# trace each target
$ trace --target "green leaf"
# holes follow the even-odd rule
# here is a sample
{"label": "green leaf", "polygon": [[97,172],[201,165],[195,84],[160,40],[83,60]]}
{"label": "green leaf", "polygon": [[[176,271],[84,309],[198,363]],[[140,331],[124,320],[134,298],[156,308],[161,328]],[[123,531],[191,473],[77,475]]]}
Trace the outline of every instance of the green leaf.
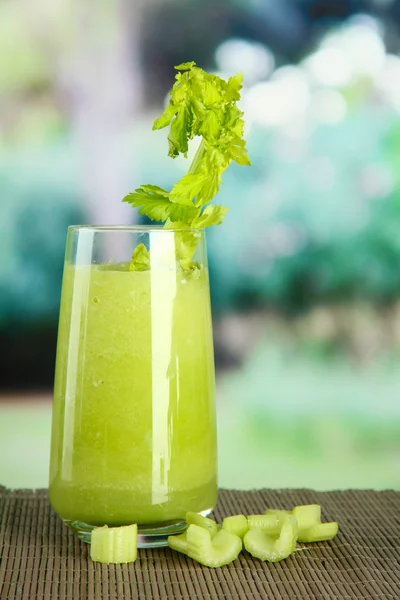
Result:
{"label": "green leaf", "polygon": [[230,208],[220,205],[208,205],[204,210],[202,215],[196,219],[193,220],[192,225],[193,228],[203,228],[208,227],[214,225],[220,225],[228,212]]}
{"label": "green leaf", "polygon": [[131,271],[144,271],[149,270],[150,266],[150,254],[145,245],[141,242],[134,250],[128,270]]}
{"label": "green leaf", "polygon": [[205,180],[201,192],[196,199],[196,206],[203,206],[212,200],[219,190],[220,178],[219,171],[214,172],[209,174]]}
{"label": "green leaf", "polygon": [[145,192],[149,194],[153,194],[167,198],[169,198],[170,194],[169,192],[158,186],[150,184],[145,184],[147,185],[142,185],[140,189]]}
{"label": "green leaf", "polygon": [[209,141],[216,142],[221,134],[222,125],[224,116],[221,108],[211,108],[205,111],[201,127],[200,132],[206,136]]}
{"label": "green leaf", "polygon": [[177,230],[175,236],[175,247],[177,259],[178,259],[182,268],[186,271],[196,271],[200,267],[193,259],[199,239],[199,233],[190,229],[186,222],[173,222],[169,219],[164,226],[166,229]]}
{"label": "green leaf", "polygon": [[161,129],[169,125],[170,125],[172,119],[176,114],[179,108],[173,105],[174,104],[169,104],[166,108],[164,112],[159,118],[154,121],[152,129],[155,130]]}
{"label": "green leaf", "polygon": [[196,63],[192,61],[191,62],[181,63],[180,65],[173,67],[177,70],[189,70],[196,66]]}
{"label": "green leaf", "polygon": [[[126,196],[123,201],[127,202],[136,208],[139,208],[139,214],[145,215],[152,220],[164,222],[168,219],[172,221],[186,221],[192,217],[195,209],[192,205],[192,207],[170,202],[169,197],[169,193],[157,186],[153,186],[147,185],[137,189],[136,191]],[[160,192],[154,190],[161,190]]]}
{"label": "green leaf", "polygon": [[193,257],[195,253],[198,242],[199,236],[196,232],[189,230],[185,231],[180,231],[176,233],[175,238],[176,255],[178,260],[180,261],[181,265],[184,270],[188,270],[193,269]]}
{"label": "green leaf", "polygon": [[188,227],[187,223],[182,221],[171,221],[169,218],[164,225],[165,230],[166,229],[176,230],[183,229],[181,230],[189,228]]}
{"label": "green leaf", "polygon": [[207,176],[202,173],[189,173],[179,180],[172,189],[170,195],[171,202],[177,202],[193,206],[192,201],[198,194],[200,194],[206,182]]}
{"label": "green leaf", "polygon": [[243,73],[238,73],[237,75],[230,77],[228,82],[226,94],[226,100],[229,102],[236,101],[240,100],[240,91],[242,87],[243,77]]}
{"label": "green leaf", "polygon": [[190,128],[190,117],[188,109],[185,107],[180,107],[176,116],[172,121],[171,124],[170,132],[168,136],[169,144],[169,155],[173,158],[182,153],[186,156],[188,151],[188,142],[189,136],[188,132]]}
{"label": "green leaf", "polygon": [[236,161],[239,165],[248,166],[252,166],[246,149],[244,140],[238,138],[229,148],[229,154],[232,160]]}
{"label": "green leaf", "polygon": [[214,76],[211,76],[207,78],[202,78],[198,80],[202,101],[206,107],[219,106],[224,102],[225,98],[224,90],[221,84],[222,80],[218,77]]}

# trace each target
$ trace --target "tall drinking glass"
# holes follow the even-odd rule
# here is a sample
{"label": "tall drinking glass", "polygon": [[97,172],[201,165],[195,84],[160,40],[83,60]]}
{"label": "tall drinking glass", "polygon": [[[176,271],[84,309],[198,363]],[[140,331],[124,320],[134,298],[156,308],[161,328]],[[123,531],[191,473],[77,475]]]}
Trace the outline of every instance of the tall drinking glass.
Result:
{"label": "tall drinking glass", "polygon": [[[214,508],[217,498],[217,466],[213,344],[205,236],[203,230],[190,230],[190,240],[194,239],[196,268],[190,270],[182,268],[179,258],[186,231],[173,231],[155,227],[109,227],[75,226],[69,228],[66,251],[58,337],[53,414],[49,495],[53,510],[86,542],[94,526],[116,526],[137,523],[139,527],[139,547],[166,545],[166,536],[184,530],[186,511],[208,514]],[[139,244],[148,251],[149,263],[131,271],[130,257]]]}

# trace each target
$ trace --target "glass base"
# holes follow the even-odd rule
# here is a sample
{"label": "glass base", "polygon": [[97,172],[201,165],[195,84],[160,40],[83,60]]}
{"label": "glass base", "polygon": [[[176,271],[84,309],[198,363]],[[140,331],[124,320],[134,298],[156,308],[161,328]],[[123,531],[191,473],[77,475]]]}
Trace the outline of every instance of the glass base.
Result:
{"label": "glass base", "polygon": [[[152,548],[168,546],[168,536],[181,534],[186,530],[187,524],[185,520],[177,520],[165,523],[146,525],[138,525],[138,548]],[[90,544],[91,540],[91,532],[97,527],[78,521],[63,520],[65,524],[69,527],[78,538],[84,542]],[[214,510],[211,508],[197,513],[203,516],[207,516]]]}

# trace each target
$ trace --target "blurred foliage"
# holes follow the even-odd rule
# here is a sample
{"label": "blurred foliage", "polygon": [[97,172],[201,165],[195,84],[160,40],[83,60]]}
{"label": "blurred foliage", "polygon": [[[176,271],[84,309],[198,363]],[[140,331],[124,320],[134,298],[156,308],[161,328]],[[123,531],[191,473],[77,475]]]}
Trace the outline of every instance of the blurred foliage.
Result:
{"label": "blurred foliage", "polygon": [[0,253],[6,260],[0,261],[0,329],[8,328],[12,324],[22,326],[26,323],[48,321],[57,323],[58,315],[64,252],[67,228],[71,223],[84,221],[79,190],[74,181],[78,181],[71,148],[62,144],[42,148],[34,146],[21,151],[3,153],[0,168],[0,219],[4,229],[0,238]]}
{"label": "blurred foliage", "polygon": [[232,209],[222,229],[210,232],[215,304],[222,310],[226,305],[238,308],[269,303],[286,311],[303,310],[317,303],[361,299],[382,303],[394,301],[400,292],[400,185],[397,172],[400,143],[398,116],[391,111],[364,106],[348,116],[341,124],[319,126],[310,137],[300,140],[287,137],[279,131],[268,134],[260,131],[251,136],[249,145],[253,166],[249,173],[232,169],[227,175],[220,197],[221,203],[228,203]]}
{"label": "blurred foliage", "polygon": [[[245,170],[232,166],[225,176],[219,200],[232,208],[224,224],[208,232],[214,308],[222,312],[228,308],[248,308],[269,304],[289,313],[306,309],[318,303],[362,299],[384,304],[396,300],[400,289],[400,221],[399,217],[400,185],[397,174],[400,151],[400,129],[396,115],[388,110],[381,111],[365,106],[335,126],[321,125],[305,140],[294,140],[280,131],[253,130],[248,139],[253,168]],[[44,147],[33,146],[3,152],[0,170],[1,217],[6,231],[0,242],[3,255],[10,258],[0,266],[0,319],[13,315],[33,316],[57,313],[61,269],[67,224],[85,220],[79,187],[79,173],[74,144],[64,141]],[[172,171],[165,157],[165,141],[156,136],[148,149],[148,135],[139,167],[139,177],[169,187],[183,166],[177,163]],[[19,275],[11,287],[9,283],[17,268]],[[30,304],[25,306],[25,293],[30,289]],[[151,149],[151,169],[148,156]]]}
{"label": "blurred foliage", "polygon": [[[223,226],[208,232],[214,315],[221,316],[228,310],[250,310],[262,306],[289,315],[305,313],[318,304],[330,305],[361,300],[382,307],[396,303],[400,290],[400,124],[399,109],[378,93],[371,78],[358,77],[340,88],[336,95],[345,106],[343,117],[329,122],[313,118],[321,88],[311,86],[308,111],[304,121],[271,126],[258,123],[251,107],[247,110],[249,148],[253,165],[252,169],[229,168],[218,200],[232,208]],[[0,243],[0,330],[7,333],[16,327],[56,327],[59,303],[66,228],[72,223],[88,221],[78,155],[81,150],[71,114],[83,91],[78,85],[73,99],[62,85],[72,72],[85,42],[84,25],[89,12],[76,12],[83,23],[78,26],[73,17],[80,4],[64,1],[58,6],[48,0],[40,0],[40,10],[21,1],[0,1],[0,217],[3,228]],[[155,0],[146,4],[140,16],[143,79],[149,101],[125,141],[140,151],[134,158],[132,187],[150,181],[169,188],[186,168],[179,160],[172,163],[166,156],[165,132],[149,134],[152,120],[170,86],[172,65],[191,57],[208,69],[216,66],[216,47],[226,39],[258,40],[278,69],[264,77],[272,80],[281,65],[310,54],[332,25],[369,3],[346,1],[336,3],[313,0],[286,0],[278,3],[217,0],[160,3]],[[117,33],[116,18],[108,3],[103,3],[98,25],[89,45],[93,52],[106,36],[113,40]],[[370,9],[380,13],[386,25],[383,37],[388,49],[398,48],[398,19],[390,20],[400,4],[397,0],[385,11],[369,2]],[[266,114],[271,110],[267,102],[254,110]]]}
{"label": "blurred foliage", "polygon": [[[248,138],[253,167],[246,170],[232,166],[225,177],[219,200],[232,208],[224,225],[209,232],[210,265],[215,310],[249,308],[267,303],[289,312],[306,309],[315,303],[360,298],[383,304],[395,300],[400,290],[400,205],[400,183],[397,179],[397,167],[400,154],[400,131],[396,115],[366,107],[352,114],[339,125],[319,127],[293,159],[292,153],[297,143],[280,132],[254,131]],[[79,175],[73,145],[65,141],[45,147],[3,152],[0,168],[1,217],[5,227],[5,234],[0,241],[3,256],[9,257],[0,266],[0,318],[13,314],[37,315],[57,312],[61,268],[67,224],[85,220],[78,183]],[[164,159],[164,140],[155,137],[150,170],[146,150],[138,170],[145,181],[155,179],[161,185],[171,185],[174,175]],[[25,306],[25,293],[30,289],[30,304]],[[19,275],[11,287],[10,281],[17,268]]]}
{"label": "blurred foliage", "polygon": [[21,4],[3,1],[0,4],[0,90],[1,94],[23,93],[29,90],[46,87],[49,83],[51,75],[50,57],[46,53],[44,48],[36,42],[29,28],[23,14]]}
{"label": "blurred foliage", "polygon": [[[399,413],[397,398],[400,345],[400,95],[396,90],[400,65],[385,78],[386,93],[365,73],[337,86],[307,83],[306,110],[299,115],[305,68],[302,60],[315,54],[321,41],[349,16],[360,11],[379,15],[380,21],[368,24],[378,32],[387,52],[399,52],[400,0],[151,0],[113,4],[105,1],[0,0],[0,334],[1,386],[10,388],[52,385],[62,272],[67,225],[88,221],[87,195],[82,173],[85,152],[80,133],[98,105],[88,75],[108,49],[121,43],[121,30],[131,40],[132,81],[122,83],[145,98],[145,105],[126,134],[126,145],[132,149],[132,187],[151,181],[169,189],[188,167],[180,160],[167,159],[165,132],[149,132],[169,88],[174,65],[190,59],[207,69],[222,69],[215,50],[227,40],[242,42],[239,59],[249,50],[258,68],[263,57],[272,68],[259,79],[250,77],[245,93],[286,76],[289,84],[278,102],[261,93],[257,102],[245,104],[252,169],[229,168],[218,200],[232,208],[223,226],[208,233],[217,366],[242,367],[227,374],[220,370],[218,385],[220,482],[223,487],[277,487],[296,486],[320,489],[367,487],[398,489]],[[11,426],[16,418],[1,418],[3,450],[13,448],[8,432],[19,445],[33,433],[34,463],[14,452],[3,473],[12,485],[46,485],[48,434],[38,435],[40,425],[29,414],[18,436]],[[29,479],[25,466],[42,468],[42,479]],[[295,119],[281,120],[291,96]],[[98,102],[106,105],[114,90],[112,85]],[[107,135],[113,127],[112,117],[104,123]],[[138,44],[141,52],[139,69],[134,54]],[[264,117],[275,112],[277,124]],[[94,77],[101,90],[105,80]],[[336,71],[334,60],[325,71]],[[242,44],[259,42],[257,49]],[[327,106],[334,114],[322,115]]]}
{"label": "blurred foliage", "polygon": [[367,303],[358,302],[352,305],[318,307],[296,317],[286,318],[276,312],[261,311],[250,316],[236,315],[224,326],[229,317],[223,316],[217,330],[219,344],[225,344],[225,349],[233,350],[241,368],[220,375],[218,382],[219,434],[219,450],[222,486],[233,487],[240,472],[240,485],[248,489],[262,485],[277,487],[311,487],[315,489],[358,488],[399,489],[400,483],[398,472],[400,417],[397,393],[399,378],[398,368],[400,353],[400,304],[378,309]]}
{"label": "blurred foliage", "polygon": [[142,59],[145,72],[154,74],[152,78],[144,78],[147,100],[151,103],[159,100],[170,86],[169,74],[173,66],[187,60],[188,55],[205,69],[214,68],[214,53],[218,44],[229,37],[257,41],[272,49],[277,58],[278,64],[296,63],[305,55],[313,50],[317,42],[327,30],[338,25],[355,14],[369,14],[378,17],[385,25],[385,41],[390,52],[398,52],[400,48],[400,0],[173,0],[150,0],[143,5],[144,34],[142,38]]}

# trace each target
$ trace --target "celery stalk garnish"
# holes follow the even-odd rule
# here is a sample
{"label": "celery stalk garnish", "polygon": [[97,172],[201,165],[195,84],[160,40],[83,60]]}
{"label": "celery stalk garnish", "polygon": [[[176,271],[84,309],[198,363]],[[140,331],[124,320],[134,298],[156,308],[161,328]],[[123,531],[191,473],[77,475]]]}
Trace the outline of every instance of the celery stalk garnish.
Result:
{"label": "celery stalk garnish", "polygon": [[[242,165],[251,165],[243,137],[244,127],[243,114],[237,106],[242,86],[242,75],[238,74],[226,81],[218,76],[206,73],[193,62],[188,62],[175,67],[179,72],[176,76],[176,81],[170,93],[170,101],[164,112],[153,124],[153,130],[169,127],[169,156],[175,158],[181,154],[187,157],[190,140],[200,136],[201,141],[187,174],[183,177],[168,191],[156,185],[143,185],[128,195],[122,200],[139,209],[139,214],[145,215],[153,221],[163,222],[165,228],[183,230],[203,228],[221,224],[228,211],[227,207],[210,203],[219,191],[222,174],[232,161]],[[188,270],[193,269],[195,265],[192,260],[197,242],[194,232],[185,231],[178,234],[177,255],[183,269]],[[142,254],[135,251],[131,260],[130,270],[142,270],[147,267]]]}

